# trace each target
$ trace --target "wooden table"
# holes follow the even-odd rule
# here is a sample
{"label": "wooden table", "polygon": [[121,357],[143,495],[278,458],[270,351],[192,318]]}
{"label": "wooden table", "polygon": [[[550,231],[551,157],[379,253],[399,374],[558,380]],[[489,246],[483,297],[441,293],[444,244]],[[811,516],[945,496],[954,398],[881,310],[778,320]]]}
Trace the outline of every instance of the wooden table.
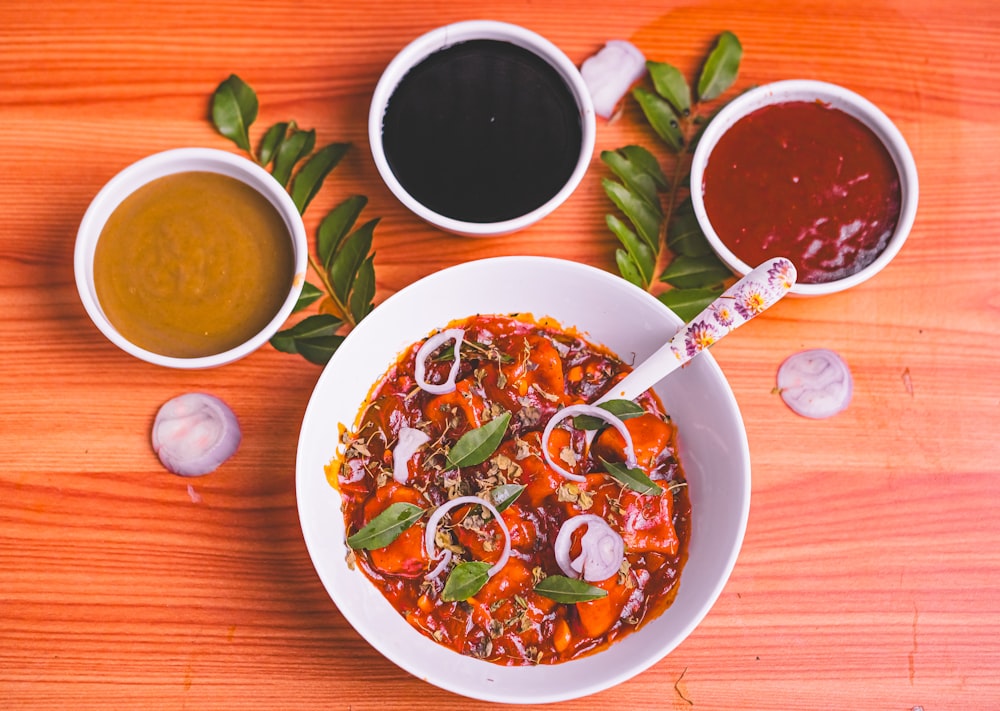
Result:
{"label": "wooden table", "polygon": [[[321,141],[351,140],[354,147],[306,214],[310,234],[329,207],[352,193],[369,195],[367,215],[383,217],[375,235],[378,301],[440,267],[490,255],[557,255],[614,271],[615,238],[604,228],[603,166],[596,157],[582,186],[561,209],[531,229],[503,239],[470,240],[439,233],[408,214],[381,183],[368,152],[365,124],[369,97],[384,65],[412,37],[443,23],[480,16],[517,22],[544,34],[579,63],[610,38],[632,39],[650,58],[674,63],[690,75],[720,30],[732,29],[746,50],[736,90],[782,78],[816,78],[842,84],[873,100],[896,122],[915,154],[921,181],[920,209],[908,242],[888,270],[847,294],[781,303],[751,327],[713,349],[742,407],[753,454],[753,503],[745,544],[732,578],[704,623],[673,653],[629,683],[562,708],[988,709],[1000,707],[1000,437],[1000,240],[996,174],[1000,155],[1000,11],[993,1],[872,0],[865,3],[717,0],[631,3],[439,2],[71,2],[0,3],[0,192],[5,220],[0,246],[0,707],[15,709],[482,708],[405,674],[369,647],[341,617],[314,573],[300,534],[293,492],[298,427],[320,368],[267,347],[240,362],[210,371],[178,372],[142,363],[113,347],[90,323],[77,295],[71,264],[76,229],[90,199],[110,177],[133,160],[163,149],[191,145],[237,150],[215,132],[206,118],[209,95],[233,71],[258,90],[262,125],[290,118],[317,129]],[[229,401],[243,423],[244,441],[236,457],[208,477],[186,481],[161,468],[148,442],[152,417],[164,400],[191,389],[210,391]],[[826,422],[798,418],[772,392],[776,367],[786,355],[807,347],[833,347],[849,361],[856,380],[852,407]],[[598,149],[657,142],[633,106],[618,120],[598,126]]]}

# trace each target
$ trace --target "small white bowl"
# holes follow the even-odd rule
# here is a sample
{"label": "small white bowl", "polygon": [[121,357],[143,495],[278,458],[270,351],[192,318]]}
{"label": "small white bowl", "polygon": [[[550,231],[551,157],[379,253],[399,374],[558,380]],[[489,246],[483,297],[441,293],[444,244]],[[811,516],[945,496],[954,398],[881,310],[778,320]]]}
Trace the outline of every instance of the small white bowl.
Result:
{"label": "small white bowl", "polygon": [[723,108],[711,121],[700,138],[693,157],[690,180],[693,208],[700,225],[714,251],[730,270],[742,278],[755,266],[742,261],[726,246],[713,227],[705,209],[703,189],[704,174],[713,150],[720,139],[737,121],[765,106],[790,102],[822,102],[851,116],[867,126],[884,145],[893,161],[900,180],[901,197],[900,212],[896,227],[885,248],[872,263],[846,277],[825,283],[795,283],[790,293],[803,296],[814,296],[836,293],[866,281],[883,269],[897,254],[908,236],[915,218],[919,193],[917,172],[912,154],[904,138],[896,126],[878,107],[858,94],[837,85],[813,80],[785,80],[757,87],[739,96]]}
{"label": "small white bowl", "polygon": [[[165,151],[146,157],[127,167],[111,179],[93,199],[80,224],[75,245],[74,264],[77,287],[85,309],[97,328],[113,343],[131,355],[153,364],[180,369],[195,369],[216,367],[245,357],[268,341],[290,315],[303,287],[308,259],[308,243],[302,219],[289,194],[265,169],[246,158],[220,150],[204,148],[179,148]],[[240,180],[267,198],[284,220],[293,246],[294,275],[291,288],[278,312],[261,331],[245,342],[226,351],[208,356],[187,358],[161,355],[136,345],[123,336],[108,319],[99,302],[94,281],[94,260],[96,247],[105,223],[121,202],[143,185],[165,176],[189,171],[214,172]]]}
{"label": "small white bowl", "polygon": [[[319,578],[344,616],[375,649],[417,678],[464,696],[489,701],[526,704],[560,701],[589,695],[621,683],[650,667],[679,645],[704,618],[728,581],[743,540],[750,504],[750,460],[745,430],[738,406],[722,371],[707,351],[659,383],[656,390],[678,428],[678,451],[688,483],[692,510],[690,548],[675,601],[663,614],[601,652],[562,664],[506,667],[463,655],[436,643],[410,626],[363,573],[348,566],[340,493],[328,482],[324,469],[338,451],[338,424],[351,428],[372,387],[406,347],[453,320],[476,314],[526,313],[555,319],[565,328],[576,328],[593,343],[607,346],[625,360],[639,362],[663,345],[683,323],[652,295],[607,272],[578,263],[542,257],[504,257],[466,263],[430,275],[388,298],[351,332],[321,374],[308,405],[301,428],[297,454],[296,495],[303,536]],[[483,289],[485,283],[504,284],[504,289]]]}
{"label": "small white bowl", "polygon": [[[596,133],[596,122],[591,96],[576,66],[556,45],[534,32],[514,24],[485,20],[471,20],[439,27],[419,37],[403,48],[387,66],[377,84],[371,101],[368,123],[369,142],[374,161],[383,180],[392,193],[410,210],[425,221],[443,230],[468,237],[487,237],[511,233],[529,226],[551,213],[569,197],[583,178],[593,155]],[[522,215],[496,222],[474,222],[451,218],[427,207],[406,190],[392,170],[383,145],[383,118],[392,95],[406,74],[430,55],[459,43],[473,40],[491,40],[507,42],[528,50],[544,60],[556,70],[575,99],[579,111],[582,137],[578,159],[570,176],[560,190],[542,205]]]}

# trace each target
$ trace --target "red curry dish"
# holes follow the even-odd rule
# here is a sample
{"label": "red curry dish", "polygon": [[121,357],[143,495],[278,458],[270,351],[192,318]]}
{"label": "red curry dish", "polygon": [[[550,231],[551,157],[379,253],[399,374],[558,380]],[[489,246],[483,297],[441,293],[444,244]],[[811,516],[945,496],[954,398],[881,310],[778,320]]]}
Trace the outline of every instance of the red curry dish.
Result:
{"label": "red curry dish", "polygon": [[597,408],[588,406],[631,369],[613,354],[553,325],[526,317],[476,316],[454,324],[409,348],[374,388],[352,431],[343,433],[344,453],[331,463],[330,478],[340,491],[352,560],[414,628],[455,651],[502,665],[556,664],[602,649],[664,611],[673,601],[687,552],[690,529],[690,503],[675,448],[675,429],[655,394],[647,392],[635,401],[612,401]]}

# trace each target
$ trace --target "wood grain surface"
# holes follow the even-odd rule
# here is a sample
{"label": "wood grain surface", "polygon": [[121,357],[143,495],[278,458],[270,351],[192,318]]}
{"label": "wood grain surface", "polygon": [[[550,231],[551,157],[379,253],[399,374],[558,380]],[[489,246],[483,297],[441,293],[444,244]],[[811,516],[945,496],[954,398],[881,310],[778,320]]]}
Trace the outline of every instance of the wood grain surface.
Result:
{"label": "wood grain surface", "polygon": [[[382,217],[375,239],[378,301],[434,270],[478,257],[521,254],[560,256],[614,271],[615,238],[604,228],[603,166],[596,157],[583,184],[563,207],[531,229],[501,239],[469,240],[440,233],[411,216],[381,184],[367,149],[367,101],[383,67],[416,35],[444,23],[481,16],[520,23],[550,38],[578,64],[610,38],[630,39],[652,59],[671,61],[690,75],[721,29],[736,32],[746,52],[735,90],[785,78],[815,78],[842,84],[877,103],[899,127],[915,155],[921,182],[920,208],[908,244],[884,273],[845,294],[787,301],[712,351],[732,384],[746,422],[753,460],[753,500],[745,545],[730,581],[708,617],[682,645],[653,668],[610,691],[559,706],[568,709],[978,709],[1000,708],[1000,438],[1000,199],[1000,10],[994,1],[874,0],[864,3],[777,0],[634,1],[626,3],[516,1],[359,2],[257,0],[27,3],[0,0],[0,198],[5,219],[0,236],[0,707],[14,709],[470,709],[487,707],[413,679],[369,647],[337,612],[311,566],[299,529],[294,494],[296,435],[319,368],[266,347],[237,364],[191,373],[153,367],[118,351],[90,323],[77,294],[71,267],[76,228],[92,196],[120,169],[151,152],[193,144],[235,150],[207,121],[208,96],[233,71],[254,86],[261,100],[260,126],[291,118],[317,129],[320,141],[355,144],[306,214],[310,234],[325,211],[351,193],[369,195],[368,215]],[[189,390],[209,390],[229,402],[243,423],[244,441],[236,457],[208,477],[185,481],[161,468],[148,442],[152,418],[162,401]],[[798,418],[772,392],[777,366],[788,354],[807,347],[833,347],[849,361],[856,380],[852,407],[827,422]],[[632,106],[618,120],[598,125],[598,150],[634,142],[658,145]]]}

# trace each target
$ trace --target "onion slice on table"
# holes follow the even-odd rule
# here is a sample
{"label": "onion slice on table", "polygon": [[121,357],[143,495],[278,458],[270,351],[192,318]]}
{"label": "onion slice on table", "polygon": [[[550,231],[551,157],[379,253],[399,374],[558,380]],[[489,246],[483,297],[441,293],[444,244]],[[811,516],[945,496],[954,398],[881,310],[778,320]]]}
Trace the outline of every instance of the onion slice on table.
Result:
{"label": "onion slice on table", "polygon": [[392,451],[393,457],[393,478],[396,482],[404,485],[408,483],[409,477],[408,462],[421,446],[430,440],[430,436],[421,430],[404,426],[400,428],[397,437],[397,443]]}
{"label": "onion slice on table", "polygon": [[611,117],[622,98],[635,82],[646,73],[646,61],[642,52],[631,43],[623,40],[609,40],[602,49],[582,63],[580,69],[581,75],[590,92],[596,114],[606,119]]}
{"label": "onion slice on table", "polygon": [[[416,355],[415,370],[415,379],[420,388],[432,394],[445,394],[456,390],[456,379],[461,360],[460,354],[461,346],[464,336],[464,329],[455,328],[444,330],[428,338],[418,351]],[[426,378],[426,361],[438,348],[449,340],[455,340],[454,349],[455,353],[454,360],[445,382],[439,384],[427,383]]]}
{"label": "onion slice on table", "polygon": [[563,468],[554,461],[549,452],[548,443],[551,433],[562,420],[580,415],[589,415],[603,420],[615,428],[623,437],[625,445],[626,464],[630,467],[637,466],[633,443],[631,436],[623,421],[612,413],[603,408],[590,405],[571,405],[555,413],[546,425],[541,438],[541,449],[546,462],[556,471],[565,478],[573,481],[582,482],[586,480],[584,476],[572,473]]}
{"label": "onion slice on table", "polygon": [[851,400],[853,389],[853,379],[847,363],[834,351],[826,349],[811,349],[791,355],[780,365],[777,375],[777,385],[782,400],[796,413],[809,418],[820,419],[830,417],[846,409]]}
{"label": "onion slice on table", "polygon": [[241,431],[236,417],[230,408],[219,398],[205,393],[187,393],[174,398],[163,404],[156,415],[152,432],[152,445],[160,460],[170,472],[184,476],[200,476],[212,472],[235,453],[241,441]]}
{"label": "onion slice on table", "polygon": [[[556,561],[562,571],[569,577],[577,578],[581,577],[588,582],[599,582],[607,579],[618,572],[624,559],[624,540],[603,518],[593,514],[582,514],[566,520],[562,525],[554,543],[554,549]],[[572,534],[582,526],[588,526],[580,541],[582,550],[577,559],[571,559],[571,550]]]}
{"label": "onion slice on table", "polygon": [[[455,507],[466,504],[479,505],[490,511],[504,535],[504,547],[499,559],[487,572],[490,577],[496,574],[507,562],[510,556],[511,549],[510,534],[505,522],[497,508],[487,500],[476,496],[462,496],[448,501],[437,508],[431,515],[428,520],[425,532],[425,546],[429,560],[434,560],[438,554],[435,544],[435,537],[438,525],[445,514]],[[426,578],[431,579],[438,576],[451,559],[452,555],[450,551],[444,550],[443,560],[427,574]]]}

